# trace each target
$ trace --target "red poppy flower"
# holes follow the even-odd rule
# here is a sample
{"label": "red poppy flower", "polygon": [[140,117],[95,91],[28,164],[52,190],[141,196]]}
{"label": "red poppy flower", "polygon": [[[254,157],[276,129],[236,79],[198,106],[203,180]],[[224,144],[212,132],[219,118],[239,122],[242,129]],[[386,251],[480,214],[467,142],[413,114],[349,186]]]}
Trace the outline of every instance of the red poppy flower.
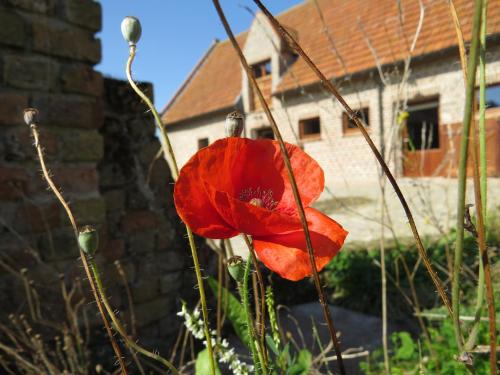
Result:
{"label": "red poppy flower", "polygon": [[[198,151],[181,170],[175,186],[174,199],[177,211],[182,219],[195,233],[208,238],[219,239],[228,238],[244,233],[252,236],[255,250],[259,258],[268,268],[289,280],[299,280],[312,274],[311,268],[303,231],[278,143],[271,140],[255,140],[231,137],[219,140],[209,146]],[[287,149],[305,210],[311,236],[317,268],[321,270],[336,254],[343,244],[347,233],[338,223],[316,210],[308,206],[317,199],[324,188],[324,174],[318,163],[298,147],[291,144],[286,144]]]}

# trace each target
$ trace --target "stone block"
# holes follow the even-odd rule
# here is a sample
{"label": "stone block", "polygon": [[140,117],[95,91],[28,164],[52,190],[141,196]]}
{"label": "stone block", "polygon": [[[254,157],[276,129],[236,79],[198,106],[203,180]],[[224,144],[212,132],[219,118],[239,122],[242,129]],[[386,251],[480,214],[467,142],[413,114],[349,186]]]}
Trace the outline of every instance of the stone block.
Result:
{"label": "stone block", "polygon": [[117,260],[121,260],[125,254],[125,248],[123,239],[108,239],[99,250],[103,257],[109,262],[113,262]]}
{"label": "stone block", "polygon": [[12,6],[25,10],[38,13],[45,14],[53,14],[55,9],[56,0],[6,0],[6,2]]}
{"label": "stone block", "polygon": [[[72,198],[81,193],[89,193],[93,194],[98,191],[98,175],[94,166],[90,165],[69,166],[61,165],[53,167],[49,163],[48,167],[51,171],[54,182],[58,188],[62,191],[64,196],[68,199]],[[42,178],[32,179],[27,187],[27,196],[34,197],[38,195],[52,195],[52,193],[47,190],[47,183]]]}
{"label": "stone block", "polygon": [[106,205],[106,212],[113,211],[123,211],[125,207],[125,193],[122,189],[112,190],[100,193],[103,195]]}
{"label": "stone block", "polygon": [[75,24],[93,31],[95,32],[100,30],[102,26],[101,13],[101,7],[98,2],[91,0],[66,0],[64,3],[64,12],[67,20]]}
{"label": "stone block", "polygon": [[94,198],[82,200],[79,200],[72,202],[71,207],[76,220],[81,226],[85,225],[94,224],[100,224],[104,222],[106,213],[105,210],[105,204],[103,199],[99,197],[100,198]]}
{"label": "stone block", "polygon": [[[98,262],[100,265],[101,272],[104,272],[103,275],[107,284],[114,285],[118,285],[123,286],[124,282],[117,269],[114,264],[107,264],[103,262],[104,258],[102,254],[98,254]],[[130,284],[131,283],[135,282],[137,274],[135,265],[132,261],[128,260],[126,261],[120,261],[121,265],[124,272],[126,282]]]}
{"label": "stone block", "polygon": [[47,126],[60,126],[65,127],[88,128],[96,129],[102,126],[103,122],[102,104],[100,100],[96,98],[69,95],[48,94],[44,95],[35,95],[32,101],[32,106],[37,108],[40,113],[40,124]]}
{"label": "stone block", "polygon": [[[38,204],[33,201],[25,202],[23,206],[19,208],[17,218],[16,229],[20,230],[21,228],[25,227],[32,233],[46,233],[58,227],[61,223],[61,214],[62,208],[59,202],[54,199],[50,202],[42,203]],[[46,248],[52,247],[51,241],[49,238]],[[70,223],[66,220],[63,221],[66,225]]]}
{"label": "stone block", "polygon": [[156,215],[152,212],[148,211],[134,211],[132,212],[128,212],[124,217],[122,223],[122,229],[124,233],[133,233],[147,229],[155,228],[157,221]]}
{"label": "stone block", "polygon": [[46,91],[54,88],[59,68],[58,64],[50,59],[43,57],[17,54],[15,55],[8,55],[4,57],[4,79],[5,83],[16,88],[27,89],[36,89]]}
{"label": "stone block", "polygon": [[179,290],[180,282],[181,284],[181,276],[182,276],[181,272],[176,271],[178,272],[173,272],[165,275],[161,277],[160,282],[160,292],[163,294],[170,294]]}
{"label": "stone block", "polygon": [[153,300],[156,297],[160,294],[160,286],[158,278],[148,278],[145,275],[144,278],[130,286],[132,294],[134,304],[138,304]]}
{"label": "stone block", "polygon": [[103,156],[103,138],[96,130],[89,130],[65,129],[59,131],[61,143],[60,156],[63,161],[100,161]]}
{"label": "stone block", "polygon": [[127,241],[127,250],[132,253],[137,254],[141,254],[155,251],[156,245],[156,234],[154,230],[146,230],[148,231],[143,231],[135,233],[130,236]]}
{"label": "stone block", "polygon": [[0,39],[3,44],[20,47],[24,46],[27,41],[25,26],[24,22],[21,16],[15,13],[2,10],[0,10]]}
{"label": "stone block", "polygon": [[94,71],[92,67],[87,64],[79,64],[64,65],[61,70],[61,81],[63,92],[88,94],[89,95],[98,96],[102,95],[103,89],[103,82],[102,75],[98,72]]}
{"label": "stone block", "polygon": [[25,168],[19,167],[12,167],[0,166],[0,200],[13,200],[22,199],[23,195],[27,188],[27,184],[29,180],[29,176]]}
{"label": "stone block", "polygon": [[47,233],[39,237],[37,244],[42,257],[46,261],[58,261],[74,259],[78,258],[79,254],[79,250],[72,230],[69,226],[69,222],[66,217],[67,228],[51,232],[50,237]]}
{"label": "stone block", "polygon": [[66,24],[66,23],[57,21],[53,19],[38,16],[36,17],[31,17],[32,33],[32,45],[34,51],[57,56],[88,62],[94,64],[99,62],[101,58],[101,45],[100,40],[94,38],[94,33],[90,31]]}
{"label": "stone block", "polygon": [[154,322],[158,321],[168,315],[172,309],[172,299],[168,297],[160,297],[152,301],[136,305],[135,310],[135,314],[138,326],[143,327],[148,325]]}
{"label": "stone block", "polygon": [[[36,149],[33,146],[33,141],[30,129],[26,126],[18,125],[20,126],[11,127],[0,133],[0,154],[4,162],[21,162],[29,160],[38,160]],[[40,142],[43,147],[45,159],[49,161],[53,160],[56,157],[58,149],[58,139],[50,129],[44,128],[41,131],[39,128]]]}
{"label": "stone block", "polygon": [[24,109],[28,106],[28,97],[27,93],[22,93],[11,91],[0,91],[0,125],[24,125],[23,114]]}

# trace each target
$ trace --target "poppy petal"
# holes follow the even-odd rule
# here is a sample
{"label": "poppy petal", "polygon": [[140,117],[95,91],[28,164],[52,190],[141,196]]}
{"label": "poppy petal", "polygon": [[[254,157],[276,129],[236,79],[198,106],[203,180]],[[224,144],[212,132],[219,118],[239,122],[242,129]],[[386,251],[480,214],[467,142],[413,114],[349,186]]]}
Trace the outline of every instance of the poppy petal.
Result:
{"label": "poppy petal", "polygon": [[[228,137],[215,142],[210,146],[199,151],[200,167],[200,174],[205,181],[216,190],[228,193],[237,199],[244,191],[251,190],[271,191],[277,204],[276,209],[290,213],[295,213],[295,203],[290,183],[278,142],[267,139],[254,140],[243,138]],[[286,142],[286,147],[304,207],[308,206],[319,197],[324,188],[324,173],[319,164],[300,148]]]}
{"label": "poppy petal", "polygon": [[[324,190],[324,173],[322,169],[316,161],[298,146],[286,143],[286,147],[289,157],[303,206],[307,207],[317,199]],[[285,188],[280,201],[276,209],[287,210],[291,207],[294,213],[296,209],[296,205],[288,175],[282,156],[280,153],[275,163],[280,170],[285,183]],[[279,145],[275,141],[275,146],[279,154]]]}
{"label": "poppy petal", "polygon": [[[300,280],[308,276],[312,275],[312,271],[305,241],[304,232],[301,230],[295,232],[281,235],[254,237],[254,248],[260,260],[271,270],[277,273],[283,278],[294,281]],[[311,208],[306,208],[306,216],[308,221],[311,239],[314,251],[314,256],[318,272],[336,255],[342,246],[348,233],[336,222],[332,219],[318,211]]]}
{"label": "poppy petal", "polygon": [[200,161],[196,153],[186,164],[181,170],[177,181],[174,188],[174,202],[178,213],[181,218],[193,232],[204,237],[218,239],[234,237],[240,232],[228,224],[219,214],[215,209],[207,195],[198,172],[200,168]]}
{"label": "poppy petal", "polygon": [[207,192],[212,201],[212,203],[217,210],[221,217],[233,227],[244,233],[254,236],[265,236],[279,234],[290,233],[301,229],[301,225],[299,218],[295,216],[288,215],[276,210],[270,210],[250,204],[246,202],[234,198],[227,193],[213,190],[210,186],[206,185]]}

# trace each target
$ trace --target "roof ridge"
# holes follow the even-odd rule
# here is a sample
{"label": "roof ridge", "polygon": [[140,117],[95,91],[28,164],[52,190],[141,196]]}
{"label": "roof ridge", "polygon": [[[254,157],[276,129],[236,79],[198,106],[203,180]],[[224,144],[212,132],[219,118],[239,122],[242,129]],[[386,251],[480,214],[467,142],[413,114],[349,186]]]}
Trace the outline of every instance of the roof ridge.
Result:
{"label": "roof ridge", "polygon": [[165,105],[160,112],[160,117],[162,117],[169,108],[173,105],[175,101],[181,94],[186,87],[196,74],[196,73],[203,64],[214,49],[218,45],[223,43],[218,38],[214,38],[211,45],[208,49],[199,60],[191,71],[187,77],[176,91],[170,100]]}

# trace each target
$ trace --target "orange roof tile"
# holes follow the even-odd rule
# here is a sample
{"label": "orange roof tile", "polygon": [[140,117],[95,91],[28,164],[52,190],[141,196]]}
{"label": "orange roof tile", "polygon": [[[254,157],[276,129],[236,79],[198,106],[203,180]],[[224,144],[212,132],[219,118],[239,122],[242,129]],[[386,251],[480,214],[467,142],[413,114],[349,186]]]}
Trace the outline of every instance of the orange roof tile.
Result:
{"label": "orange roof tile", "polygon": [[[178,121],[219,110],[225,108],[233,107],[241,91],[242,70],[237,55],[234,51],[230,42],[228,40],[217,43],[200,64],[199,68],[193,75],[182,91],[178,93],[177,97],[164,110],[162,114],[162,121],[166,124],[170,124]],[[246,37],[246,32],[237,36],[238,43],[243,47]]]}
{"label": "orange roof tile", "polygon": [[[333,78],[364,71],[376,67],[375,60],[368,46],[364,33],[373,47],[381,64],[390,64],[406,58],[418,23],[420,10],[418,0],[401,0],[403,27],[401,24],[396,0],[318,0],[324,19],[335,45],[332,45],[325,31],[314,1],[307,1],[277,16],[278,20],[297,35],[300,44],[327,77]],[[191,81],[163,115],[163,120],[168,124],[233,106],[236,99],[241,92],[241,66],[229,42],[225,41],[217,45],[207,58]],[[447,2],[443,0],[422,0],[425,7],[425,14],[421,32],[413,55],[417,56],[439,51],[456,45],[456,36]],[[310,70],[302,59],[298,59],[284,74],[276,91],[285,91],[317,82],[317,78]],[[473,8],[473,0],[454,0],[465,37],[470,36]],[[488,34],[496,34],[500,32],[500,1],[490,1],[488,12]],[[246,34],[238,36],[239,45],[244,45]]]}

